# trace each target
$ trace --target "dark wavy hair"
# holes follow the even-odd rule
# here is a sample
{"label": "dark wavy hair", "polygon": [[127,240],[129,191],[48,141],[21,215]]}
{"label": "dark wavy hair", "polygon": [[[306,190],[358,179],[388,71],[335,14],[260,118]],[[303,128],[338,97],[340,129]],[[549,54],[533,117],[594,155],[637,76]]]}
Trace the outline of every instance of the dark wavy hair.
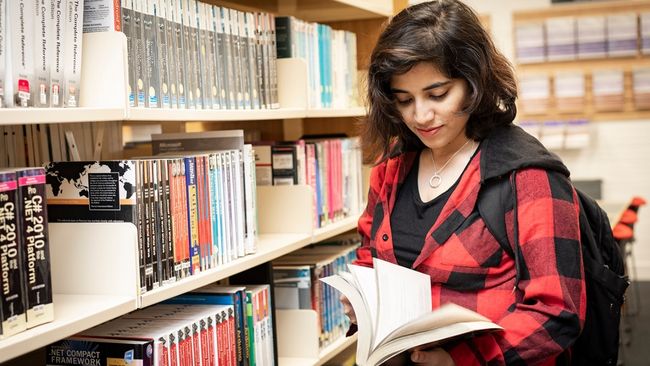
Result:
{"label": "dark wavy hair", "polygon": [[510,63],[495,46],[490,36],[482,26],[475,12],[468,6],[457,0],[439,0],[419,4],[406,8],[391,19],[381,34],[371,56],[368,74],[368,95],[369,114],[362,131],[362,140],[367,162],[379,162],[405,151],[419,150],[425,147],[417,136],[408,129],[395,105],[395,98],[390,88],[390,82],[393,75],[406,73],[419,62],[431,62],[448,77],[467,80],[468,86],[468,98],[464,112],[470,114],[466,130],[467,137],[476,140],[481,140],[495,127],[512,123],[516,113],[517,88],[513,69]]}

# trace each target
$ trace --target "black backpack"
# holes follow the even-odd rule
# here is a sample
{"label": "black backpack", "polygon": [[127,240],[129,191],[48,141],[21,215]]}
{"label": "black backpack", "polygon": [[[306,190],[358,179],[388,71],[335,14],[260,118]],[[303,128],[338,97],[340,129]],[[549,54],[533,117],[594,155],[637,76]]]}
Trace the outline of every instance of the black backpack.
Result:
{"label": "black backpack", "polygon": [[[618,244],[613,237],[610,222],[602,208],[590,197],[576,189],[580,207],[579,219],[587,298],[587,305],[585,323],[582,332],[571,348],[571,365],[616,365],[618,358],[619,336],[619,327],[624,295],[629,282],[625,272],[623,260]],[[520,278],[519,250],[517,216],[515,181],[516,174],[511,174],[509,178],[497,178],[487,182],[481,189],[478,199],[478,210],[491,234],[496,238],[503,250],[515,260],[516,276],[516,286]],[[514,209],[514,247],[509,244],[504,216],[510,209]]]}

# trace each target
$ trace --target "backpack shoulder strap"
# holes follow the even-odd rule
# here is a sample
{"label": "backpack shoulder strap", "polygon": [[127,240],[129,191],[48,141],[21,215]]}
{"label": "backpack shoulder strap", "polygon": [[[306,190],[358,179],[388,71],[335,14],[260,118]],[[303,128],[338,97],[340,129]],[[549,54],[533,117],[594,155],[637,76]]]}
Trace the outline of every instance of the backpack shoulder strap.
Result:
{"label": "backpack shoulder strap", "polygon": [[[495,238],[501,247],[510,257],[514,259],[516,272],[515,285],[515,289],[517,289],[521,274],[521,270],[518,225],[517,216],[516,171],[514,171],[510,176],[495,179],[481,187],[478,199],[477,206],[479,214],[482,218],[488,230]],[[513,245],[509,242],[505,218],[506,213],[513,209],[513,227],[514,231],[513,235],[514,241]]]}
{"label": "backpack shoulder strap", "polygon": [[503,250],[512,258],[514,258],[514,253],[508,239],[505,217],[508,210],[512,208],[512,190],[508,177],[501,177],[484,184],[479,193],[477,205],[478,211],[488,230],[495,238]]}

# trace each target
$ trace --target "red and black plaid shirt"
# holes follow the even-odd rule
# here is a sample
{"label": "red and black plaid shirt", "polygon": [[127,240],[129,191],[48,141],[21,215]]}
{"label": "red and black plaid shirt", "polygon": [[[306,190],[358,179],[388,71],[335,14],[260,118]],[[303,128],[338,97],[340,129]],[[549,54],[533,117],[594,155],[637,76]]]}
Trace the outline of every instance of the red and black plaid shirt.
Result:
{"label": "red and black plaid shirt", "polygon": [[[481,180],[480,151],[473,158],[435,223],[430,228],[420,255],[413,264],[413,268],[431,276],[433,308],[448,302],[454,302],[484,315],[504,328],[503,332],[486,334],[446,347],[457,365],[501,365],[505,364],[554,365],[567,357],[565,351],[578,336],[585,317],[586,299],[578,221],[579,207],[576,195],[567,177],[562,174],[535,168],[528,168],[517,171],[517,185],[519,240],[522,255],[518,291],[514,291],[516,270],[514,261],[500,246],[478,214],[476,204]],[[357,228],[362,237],[362,245],[358,252],[357,264],[371,266],[373,256],[396,264],[389,217],[394,205],[398,185],[402,183],[415,160],[417,153],[405,153],[375,166],[371,173],[367,208],[360,218]],[[513,231],[512,210],[506,214],[506,226],[510,236]]]}

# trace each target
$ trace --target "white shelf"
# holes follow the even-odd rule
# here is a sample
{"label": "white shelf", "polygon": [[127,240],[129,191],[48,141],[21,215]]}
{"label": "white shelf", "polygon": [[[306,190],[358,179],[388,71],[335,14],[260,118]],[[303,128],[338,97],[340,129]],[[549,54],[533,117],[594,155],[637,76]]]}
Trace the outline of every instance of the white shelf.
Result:
{"label": "white shelf", "polygon": [[128,120],[137,121],[237,121],[260,120],[288,119],[303,118],[307,115],[305,109],[299,108],[264,109],[256,110],[194,110],[162,109],[132,108],[128,111]]}
{"label": "white shelf", "polygon": [[320,118],[335,117],[361,117],[366,115],[366,111],[364,107],[353,107],[345,109],[316,109],[310,110],[309,108],[306,112],[306,118]]}
{"label": "white shelf", "polygon": [[341,352],[356,343],[357,336],[355,333],[353,336],[347,337],[342,337],[319,352],[319,359],[310,358],[282,357],[278,359],[279,366],[319,366],[326,363]]}
{"label": "white shelf", "polygon": [[136,298],[127,296],[77,295],[54,294],[54,312],[55,320],[20,333],[0,342],[0,363],[45,346],[58,340],[107,321],[136,309]]}
{"label": "white shelf", "polygon": [[356,214],[345,218],[337,222],[333,223],[321,228],[315,229],[313,233],[312,239],[312,243],[316,243],[353,229],[357,227],[358,220],[360,214]]}
{"label": "white shelf", "polygon": [[307,234],[266,234],[260,236],[257,241],[257,253],[243,257],[217,268],[205,271],[180,280],[178,282],[150,291],[141,296],[141,307],[149,306],[170,298],[209,284],[218,280],[223,279],[261,264],[269,261],[303,247],[310,243],[311,236]]}
{"label": "white shelf", "polygon": [[110,121],[123,120],[125,117],[125,111],[121,108],[103,108],[81,107],[79,108],[12,108],[0,109],[0,125],[47,123],[72,122],[103,121]]}

